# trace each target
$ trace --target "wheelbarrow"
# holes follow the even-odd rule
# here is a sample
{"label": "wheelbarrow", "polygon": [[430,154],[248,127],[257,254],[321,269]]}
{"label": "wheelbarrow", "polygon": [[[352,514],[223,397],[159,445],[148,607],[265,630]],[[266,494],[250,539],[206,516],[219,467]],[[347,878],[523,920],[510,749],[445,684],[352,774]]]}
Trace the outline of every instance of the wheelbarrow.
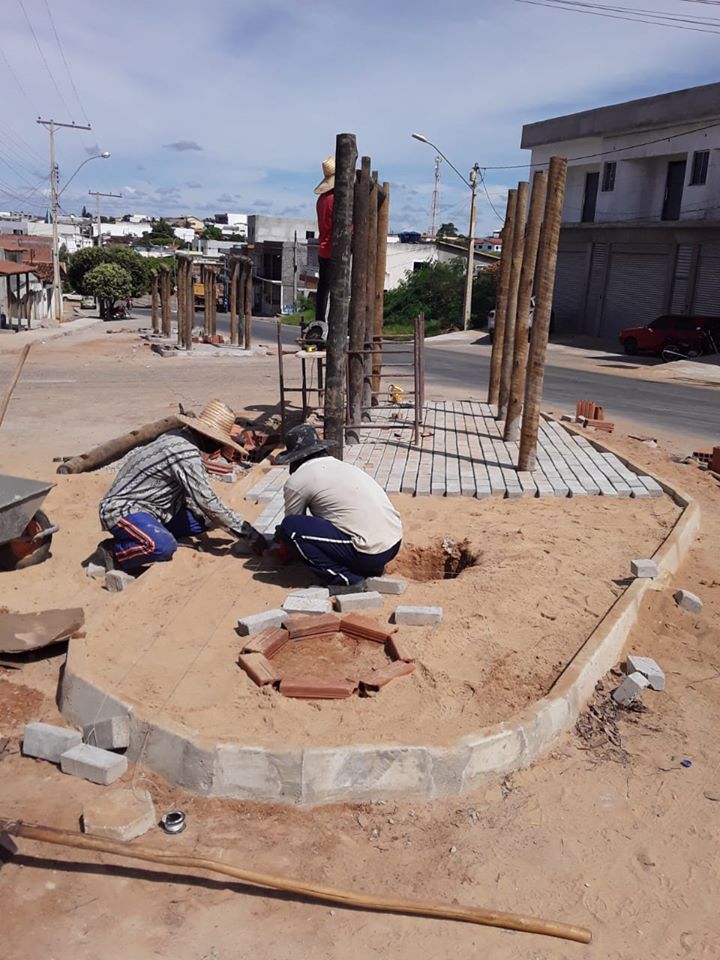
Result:
{"label": "wheelbarrow", "polygon": [[53,524],[42,510],[38,509],[54,484],[41,482],[14,476],[0,474],[0,570],[16,570],[41,563],[49,556],[52,537],[60,528]]}

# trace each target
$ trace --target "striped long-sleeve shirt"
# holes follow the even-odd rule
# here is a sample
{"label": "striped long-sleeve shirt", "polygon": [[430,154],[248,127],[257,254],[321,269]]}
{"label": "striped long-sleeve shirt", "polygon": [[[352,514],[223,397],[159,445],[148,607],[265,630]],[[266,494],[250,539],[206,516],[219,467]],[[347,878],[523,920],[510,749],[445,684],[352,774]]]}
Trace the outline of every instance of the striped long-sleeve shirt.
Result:
{"label": "striped long-sleeve shirt", "polygon": [[132,513],[146,512],[165,524],[184,507],[219,526],[240,533],[243,527],[243,517],[228,508],[212,491],[198,448],[183,431],[173,431],[138,449],[129,456],[100,504],[100,520],[103,528],[108,530],[124,517]]}

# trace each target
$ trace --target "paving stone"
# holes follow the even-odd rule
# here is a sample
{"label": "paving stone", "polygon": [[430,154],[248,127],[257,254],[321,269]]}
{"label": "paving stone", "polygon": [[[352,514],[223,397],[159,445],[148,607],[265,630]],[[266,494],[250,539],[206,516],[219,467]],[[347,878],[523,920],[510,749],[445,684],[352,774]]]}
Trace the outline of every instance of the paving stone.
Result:
{"label": "paving stone", "polygon": [[97,563],[89,562],[85,569],[87,577],[93,579],[105,579],[106,571],[105,567]]}
{"label": "paving stone", "polygon": [[60,759],[60,765],[63,772],[68,774],[86,779],[98,784],[107,785],[112,783],[126,772],[128,764],[127,757],[86,744],[82,743],[64,752]]}
{"label": "paving stone", "polygon": [[111,570],[106,572],[105,576],[104,585],[105,589],[111,592],[121,592],[131,585],[135,582],[135,578],[131,575],[121,570]]}
{"label": "paving stone", "polygon": [[68,750],[82,743],[82,735],[79,731],[39,722],[34,722],[26,725],[24,734],[22,751],[24,755],[47,760],[54,763],[60,763],[61,756]]}
{"label": "paving stone", "polygon": [[329,591],[328,587],[314,586],[293,591],[288,594],[288,599],[298,597],[318,597],[329,598]]}
{"label": "paving stone", "polygon": [[648,679],[642,673],[636,672],[626,676],[620,685],[613,691],[612,696],[615,702],[621,705],[628,705],[636,700],[649,685]]}
{"label": "paving stone", "polygon": [[407,581],[401,578],[381,577],[372,577],[367,579],[367,586],[369,590],[388,595],[401,595],[405,593],[408,585]]}
{"label": "paving stone", "polygon": [[115,789],[110,791],[104,791],[87,802],[83,807],[82,826],[85,833],[124,842],[130,841],[144,834],[158,824],[153,802],[148,792],[143,790],[134,791],[130,789]]}
{"label": "paving stone", "polygon": [[417,606],[401,605],[396,608],[394,616],[395,623],[400,624],[417,626],[430,625],[441,623],[443,618],[443,610],[441,607],[429,606]]}
{"label": "paving stone", "polygon": [[664,690],[666,684],[665,675],[663,671],[654,659],[646,657],[634,655],[629,655],[626,662],[626,673],[629,675],[636,672],[641,674],[647,678],[650,686],[653,690],[660,691]]}
{"label": "paving stone", "polygon": [[368,591],[355,594],[347,594],[335,597],[335,601],[340,612],[344,613],[369,609],[382,608],[384,603],[382,595],[376,591]]}
{"label": "paving stone", "polygon": [[105,718],[83,726],[83,739],[88,744],[105,749],[123,749],[129,747],[130,737],[130,720],[128,714]]}
{"label": "paving stone", "polygon": [[260,613],[247,616],[238,620],[237,628],[238,632],[241,636],[249,636],[260,632],[271,627],[279,627],[283,625],[287,615],[286,611],[279,609],[273,609]]}
{"label": "paving stone", "polygon": [[281,675],[273,664],[262,653],[244,653],[239,656],[238,661],[239,665],[258,686],[264,686],[268,684],[273,684],[280,680]]}
{"label": "paving stone", "polygon": [[631,560],[630,566],[632,575],[637,578],[653,579],[659,576],[659,570],[655,561],[648,559],[639,559],[635,560]]}
{"label": "paving stone", "polygon": [[283,609],[288,613],[300,613],[312,615],[319,615],[329,613],[332,609],[330,600],[322,596],[295,596],[289,595],[282,605]]}
{"label": "paving stone", "polygon": [[684,609],[692,613],[698,613],[702,611],[703,607],[703,602],[697,595],[685,589],[681,589],[674,594],[674,598],[678,605]]}

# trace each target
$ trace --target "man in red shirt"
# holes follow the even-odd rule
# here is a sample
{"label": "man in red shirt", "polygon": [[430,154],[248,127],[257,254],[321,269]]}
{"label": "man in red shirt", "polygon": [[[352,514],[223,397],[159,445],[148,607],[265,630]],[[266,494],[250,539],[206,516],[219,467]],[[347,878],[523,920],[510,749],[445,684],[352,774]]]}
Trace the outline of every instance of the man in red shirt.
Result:
{"label": "man in red shirt", "polygon": [[335,159],[333,155],[322,162],[323,179],[314,192],[319,196],[316,207],[319,231],[319,244],[318,253],[319,271],[316,301],[316,319],[323,322],[326,318],[332,272],[332,243],[335,169]]}

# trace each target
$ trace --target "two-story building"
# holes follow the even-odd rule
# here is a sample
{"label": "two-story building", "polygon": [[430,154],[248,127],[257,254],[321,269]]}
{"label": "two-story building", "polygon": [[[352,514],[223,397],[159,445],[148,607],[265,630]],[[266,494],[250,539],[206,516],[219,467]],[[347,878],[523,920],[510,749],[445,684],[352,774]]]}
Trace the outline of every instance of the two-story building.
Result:
{"label": "two-story building", "polygon": [[522,148],[531,149],[533,167],[545,164],[553,154],[569,158],[569,165],[559,251],[554,304],[556,333],[614,337],[624,327],[647,323],[662,313],[720,315],[720,82],[527,124],[523,129]]}

